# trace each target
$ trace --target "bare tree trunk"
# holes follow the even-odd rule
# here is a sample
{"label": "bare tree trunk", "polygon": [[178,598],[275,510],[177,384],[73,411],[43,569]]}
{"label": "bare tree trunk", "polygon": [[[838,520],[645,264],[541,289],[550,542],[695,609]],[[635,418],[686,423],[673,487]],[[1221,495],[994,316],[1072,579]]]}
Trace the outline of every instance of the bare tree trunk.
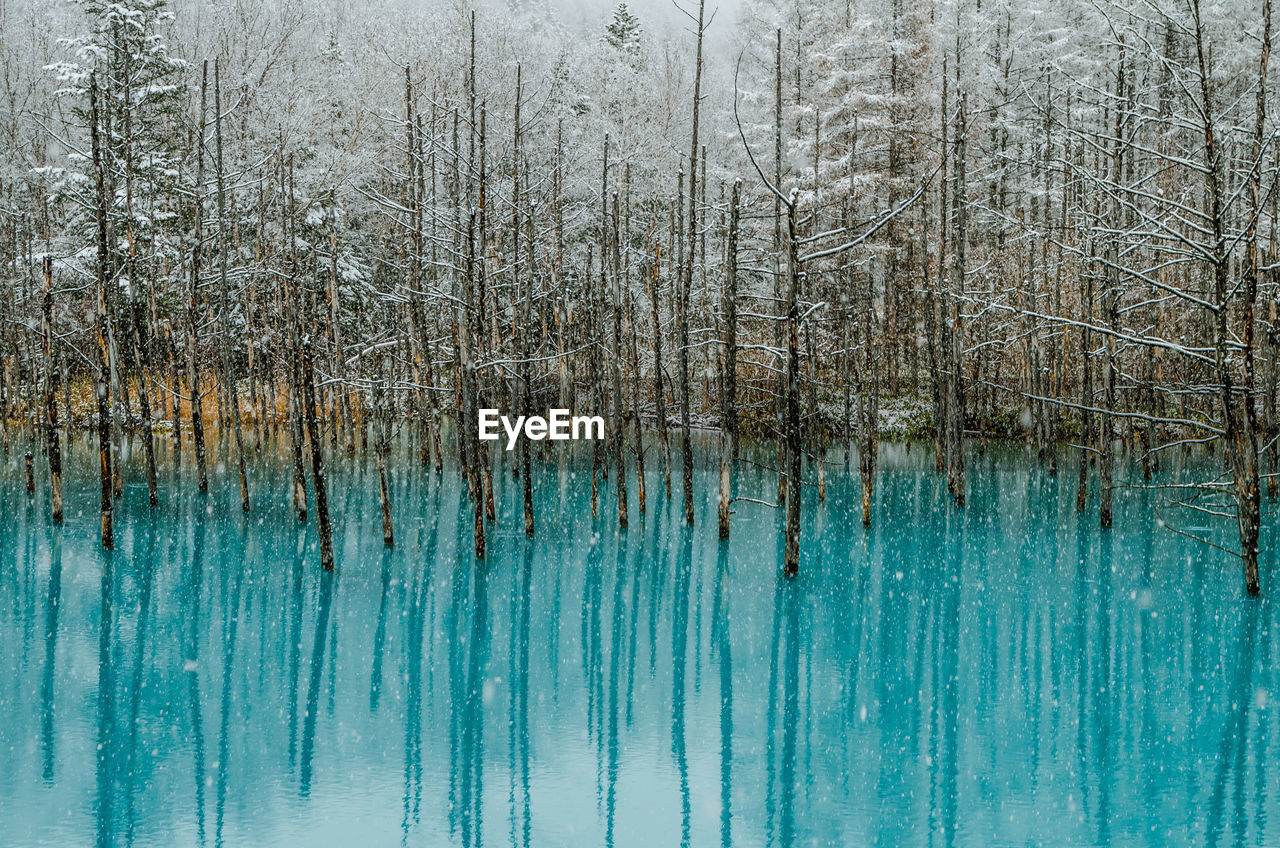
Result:
{"label": "bare tree trunk", "polygon": [[50,501],[52,522],[59,523],[63,521],[62,472],[62,460],[58,425],[57,400],[58,369],[53,348],[53,261],[51,256],[46,255],[43,261],[44,280],[45,286],[42,307],[42,345],[45,364],[44,394],[46,445],[50,476]]}
{"label": "bare tree trunk", "polygon": [[667,425],[667,415],[663,382],[662,330],[660,305],[661,301],[661,249],[655,237],[652,272],[649,276],[653,332],[652,349],[654,360],[654,381],[655,413],[659,434],[659,440],[662,454],[665,496],[670,499],[670,452]]}
{"label": "bare tree trunk", "polygon": [[798,354],[799,294],[800,278],[796,223],[796,195],[794,191],[786,209],[787,215],[786,247],[787,251],[786,336],[787,340],[785,377],[786,383],[785,400],[786,408],[785,431],[786,455],[786,471],[789,489],[785,507],[784,574],[789,577],[798,574],[802,490],[801,473],[801,459],[802,449],[799,404],[799,358]]}
{"label": "bare tree trunk", "polygon": [[[474,352],[472,367],[473,411],[477,410],[480,397],[480,388],[476,376],[474,358],[480,355],[484,334],[484,327],[487,280],[487,236],[488,192],[486,163],[487,159],[487,107],[483,102],[480,109],[479,140],[480,158],[478,180],[479,198],[476,234],[478,245],[474,266],[476,286]],[[482,496],[486,520],[493,522],[496,518],[493,489],[492,466],[489,460],[488,447],[477,439],[475,445],[482,490]],[[494,347],[497,346],[495,318],[494,331]],[[471,55],[474,63],[474,41]],[[474,86],[474,68],[471,81]],[[472,20],[474,35],[474,14]],[[473,414],[472,423],[477,420]]]}
{"label": "bare tree trunk", "polygon": [[[630,363],[632,369],[630,418],[634,431],[634,445],[638,512],[642,517],[646,510],[646,492],[644,462],[644,448],[639,409],[640,400],[638,348],[637,333],[637,318],[631,278],[632,215],[631,194],[631,171],[628,163],[624,169],[624,220],[622,260],[623,293],[629,342],[623,342],[624,347],[629,347]],[[627,356],[623,351],[619,351],[619,358]]]}
{"label": "bare tree trunk", "polygon": [[646,511],[646,488],[644,455],[645,451],[640,414],[640,376],[638,330],[639,317],[634,296],[629,294],[628,304],[630,345],[630,360],[632,372],[631,387],[631,414],[634,439],[635,465],[637,485],[637,506],[639,514],[643,516]]}
{"label": "bare tree trunk", "polygon": [[623,444],[625,437],[626,418],[623,407],[622,368],[624,357],[622,322],[623,315],[621,253],[619,233],[620,227],[620,207],[616,190],[613,194],[612,235],[611,240],[613,268],[612,304],[613,320],[612,379],[613,383],[612,426],[611,438],[613,449],[616,480],[618,518],[619,526],[625,528],[628,524],[628,502],[623,460]]}
{"label": "bare tree trunk", "polygon": [[696,23],[695,74],[694,78],[689,166],[689,184],[687,256],[678,302],[681,319],[678,328],[680,337],[679,348],[679,361],[681,396],[682,460],[682,474],[685,523],[691,526],[694,522],[693,487],[693,465],[690,426],[690,390],[688,374],[689,358],[689,302],[694,270],[700,212],[697,201],[697,176],[699,125],[703,55],[704,15],[705,0],[699,0]]}
{"label": "bare tree trunk", "polygon": [[953,377],[950,366],[951,350],[951,298],[947,279],[948,239],[951,214],[948,193],[948,168],[950,156],[949,132],[948,63],[944,54],[941,78],[940,175],[938,193],[938,284],[939,301],[937,309],[939,319],[937,336],[938,352],[937,361],[943,365],[938,390],[939,396],[935,405],[935,429],[937,444],[935,459],[936,473],[944,475],[950,485],[950,425],[951,381]]}
{"label": "bare tree trunk", "polygon": [[127,334],[133,341],[133,356],[137,371],[141,421],[141,431],[146,461],[149,502],[152,507],[158,504],[157,481],[153,431],[149,398],[149,351],[138,291],[140,283],[136,259],[136,246],[134,242],[133,177],[134,170],[131,93],[133,84],[128,80],[130,60],[125,57],[125,82],[121,87],[124,101],[122,110],[125,183],[125,229],[127,252],[124,261],[130,292],[128,308],[133,331]]}
{"label": "bare tree trunk", "polygon": [[109,240],[107,225],[109,199],[106,188],[100,128],[99,95],[96,74],[91,74],[90,87],[91,113],[91,142],[96,191],[97,262],[96,275],[96,322],[98,358],[96,373],[95,393],[97,404],[97,424],[100,459],[100,480],[101,486],[100,519],[101,542],[104,549],[112,549],[114,545],[113,512],[113,468],[110,438],[110,371],[108,349],[108,316],[106,304],[106,290],[108,283]]}
{"label": "bare tree trunk", "polygon": [[201,256],[203,233],[204,140],[207,109],[207,78],[208,64],[207,59],[204,63],[201,87],[201,109],[196,143],[197,149],[197,172],[193,203],[194,231],[192,254],[191,287],[187,307],[187,327],[186,350],[188,391],[190,395],[190,412],[193,429],[193,441],[196,458],[199,492],[208,493],[208,484],[202,404],[196,348],[196,330],[198,314]]}
{"label": "bare tree trunk", "polygon": [[327,500],[327,492],[323,469],[322,444],[316,398],[312,341],[309,336],[303,338],[303,391],[312,473],[312,479],[315,496],[317,523],[322,569],[331,570],[335,567],[330,519]]}
{"label": "bare tree trunk", "polygon": [[740,180],[734,180],[730,200],[729,224],[727,233],[725,282],[723,296],[724,333],[724,361],[721,390],[721,447],[719,507],[719,537],[726,540],[730,535],[730,513],[732,489],[732,466],[737,454],[738,438],[736,399],[736,385],[738,268],[737,263],[739,228]]}
{"label": "bare tree trunk", "polygon": [[304,428],[300,350],[301,321],[299,315],[300,306],[297,279],[296,216],[292,157],[290,157],[288,168],[287,220],[289,233],[289,270],[286,306],[289,342],[288,381],[288,404],[290,447],[293,470],[292,490],[294,506],[299,523],[307,521],[307,500],[303,454]]}
{"label": "bare tree trunk", "polygon": [[390,492],[388,476],[387,459],[391,427],[388,406],[388,393],[390,386],[390,379],[385,375],[389,372],[390,362],[384,358],[382,367],[383,377],[374,382],[375,390],[374,404],[376,419],[375,446],[384,546],[389,547],[394,546],[394,534]]}
{"label": "bare tree trunk", "polygon": [[[872,280],[868,277],[864,288],[859,297],[859,341],[863,353],[862,374],[869,378],[869,383],[863,383],[859,395],[859,450],[862,502],[862,525],[869,527],[872,522],[872,506],[878,455],[878,439],[879,363],[874,341],[876,326],[874,309],[872,303]],[[860,375],[859,384],[864,379]]]}
{"label": "bare tree trunk", "polygon": [[[1113,525],[1114,417],[1116,372],[1115,335],[1117,327],[1120,281],[1118,236],[1112,235],[1107,238],[1105,273],[1101,276],[1107,282],[1102,299],[1103,312],[1110,332],[1104,338],[1103,408],[1098,442],[1099,458],[1100,526],[1107,529]],[[1124,132],[1124,121],[1126,93],[1125,44],[1121,40],[1115,93],[1116,105],[1114,112],[1113,143],[1110,167],[1110,179],[1113,185],[1120,186],[1123,180]],[[1117,199],[1112,205],[1110,212],[1113,227],[1120,225],[1123,212]]]}
{"label": "bare tree trunk", "polygon": [[[225,177],[223,157],[223,141],[219,62],[215,59],[215,99],[216,185],[218,213],[219,275],[219,292],[222,303],[222,337],[221,341],[222,369],[229,397],[231,426],[237,458],[237,468],[242,510],[248,513],[251,508],[243,444],[242,425],[236,371],[231,350],[230,329],[226,324],[231,312],[231,302],[229,284],[227,279],[228,249]],[[143,399],[145,411],[145,393]]]}
{"label": "bare tree trunk", "polygon": [[[775,51],[774,170],[774,212],[773,255],[773,295],[775,304],[783,301],[783,270],[782,266],[783,226],[781,197],[782,183],[782,30],[777,27]],[[776,402],[777,424],[777,453],[778,481],[777,500],[780,505],[786,501],[788,481],[785,467],[786,459],[786,395],[785,374],[779,374]],[[775,326],[774,346],[776,351],[782,352],[784,328],[780,320]]]}
{"label": "bare tree trunk", "polygon": [[469,215],[466,234],[467,256],[464,284],[465,294],[462,314],[457,322],[457,332],[461,377],[461,417],[458,427],[471,458],[472,497],[474,508],[474,555],[482,560],[485,556],[485,480],[480,467],[483,463],[476,427],[478,422],[475,366],[472,353],[474,297],[474,276],[476,272],[475,240],[476,212]]}
{"label": "bare tree trunk", "polygon": [[948,482],[957,506],[964,507],[966,500],[965,477],[965,463],[963,449],[964,408],[963,387],[963,332],[960,302],[964,295],[966,270],[967,216],[968,203],[966,181],[966,98],[963,92],[959,96],[955,145],[955,161],[956,183],[952,198],[954,207],[954,263],[952,271],[951,316],[948,392]]}

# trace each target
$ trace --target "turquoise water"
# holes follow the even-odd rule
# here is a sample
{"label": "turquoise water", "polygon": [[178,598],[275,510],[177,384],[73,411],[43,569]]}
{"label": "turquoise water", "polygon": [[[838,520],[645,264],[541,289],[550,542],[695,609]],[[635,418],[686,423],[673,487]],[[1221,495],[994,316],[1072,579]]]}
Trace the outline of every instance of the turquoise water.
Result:
{"label": "turquoise water", "polygon": [[[298,526],[278,462],[253,464],[256,511],[242,519],[233,473],[221,469],[206,500],[183,478],[162,474],[162,508],[150,511],[136,460],[117,514],[117,551],[98,549],[93,446],[82,441],[73,452],[65,526],[51,529],[44,501],[27,499],[18,458],[6,461],[0,488],[0,845],[281,846],[1055,845],[1276,845],[1280,840],[1273,603],[1245,601],[1238,562],[1157,525],[1148,491],[1122,491],[1112,532],[1074,511],[1074,473],[1050,479],[1016,448],[971,457],[969,507],[953,510],[924,450],[886,446],[872,531],[860,526],[856,480],[832,468],[825,505],[808,489],[800,578],[780,581],[779,515],[757,504],[739,503],[729,545],[715,539],[714,472],[699,469],[697,527],[685,529],[678,497],[665,502],[656,473],[649,480],[650,513],[620,534],[607,485],[598,519],[590,515],[588,474],[581,465],[536,467],[538,537],[524,538],[518,484],[502,473],[487,562],[471,557],[471,521],[456,480],[400,465],[393,475],[398,547],[384,550],[372,465],[337,463],[330,472],[339,572],[320,573],[313,524]],[[740,492],[768,499],[775,484],[770,474],[743,463]],[[1263,554],[1264,591],[1274,591],[1270,546]]]}

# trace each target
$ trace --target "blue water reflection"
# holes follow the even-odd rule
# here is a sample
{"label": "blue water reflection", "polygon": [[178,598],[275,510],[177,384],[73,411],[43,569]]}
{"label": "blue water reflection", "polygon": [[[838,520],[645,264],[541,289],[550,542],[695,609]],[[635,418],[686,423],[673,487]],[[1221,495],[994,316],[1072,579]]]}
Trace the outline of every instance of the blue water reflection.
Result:
{"label": "blue water reflection", "polygon": [[[858,484],[832,469],[823,505],[808,490],[800,578],[779,580],[780,516],[756,503],[739,503],[729,544],[716,540],[713,461],[700,458],[697,525],[690,530],[653,475],[648,514],[620,533],[606,495],[597,518],[591,515],[589,465],[552,459],[535,466],[538,537],[524,537],[518,480],[496,473],[498,513],[484,563],[471,556],[471,514],[456,480],[407,463],[393,469],[397,548],[383,548],[375,473],[360,461],[339,459],[331,472],[339,571],[321,573],[313,525],[295,521],[283,463],[262,458],[252,469],[256,512],[242,517],[233,475],[219,474],[207,499],[173,471],[153,512],[142,483],[128,485],[117,512],[117,550],[99,550],[92,448],[83,442],[73,451],[65,526],[51,527],[43,501],[25,495],[19,462],[7,462],[0,481],[0,846],[657,845],[1266,845],[1278,843],[1273,603],[1245,601],[1237,562],[1158,525],[1149,490],[1121,492],[1113,531],[1074,511],[1074,475],[1049,478],[1016,448],[971,457],[969,507],[955,511],[924,450],[887,446],[871,530],[861,527]],[[740,492],[766,500],[776,489],[770,474],[744,462]],[[1264,532],[1263,590],[1272,582],[1272,515]],[[1229,527],[1185,527],[1214,537]]]}

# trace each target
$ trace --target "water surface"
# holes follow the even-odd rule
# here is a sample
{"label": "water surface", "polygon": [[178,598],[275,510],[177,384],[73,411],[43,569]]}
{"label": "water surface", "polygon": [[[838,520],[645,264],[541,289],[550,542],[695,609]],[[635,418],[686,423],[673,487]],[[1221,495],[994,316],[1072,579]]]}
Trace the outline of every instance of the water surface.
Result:
{"label": "water surface", "polygon": [[[0,838],[2,846],[654,846],[1273,845],[1280,841],[1273,604],[1244,600],[1238,562],[1157,524],[1150,491],[1122,491],[1111,532],[1074,511],[1074,474],[1049,478],[1019,449],[971,456],[969,507],[955,511],[924,450],[887,446],[870,531],[860,526],[860,492],[835,455],[824,505],[807,489],[800,577],[780,580],[780,515],[757,504],[739,503],[729,544],[715,539],[714,471],[699,466],[696,527],[650,474],[648,514],[620,533],[609,483],[592,517],[588,465],[543,463],[535,468],[538,533],[524,537],[517,482],[499,474],[499,515],[484,563],[471,556],[471,513],[454,476],[437,477],[406,461],[393,468],[397,547],[384,550],[373,468],[358,461],[340,461],[330,472],[339,571],[321,574],[313,527],[294,518],[281,463],[263,458],[251,466],[256,509],[242,518],[233,473],[218,469],[210,496],[196,495],[188,472],[162,474],[162,507],[151,510],[135,457],[117,513],[117,551],[98,549],[93,446],[74,447],[64,526],[51,528],[44,499],[25,495],[19,458],[0,471]],[[769,500],[776,486],[770,474],[744,462],[739,492]],[[1265,516],[1263,591],[1273,591],[1273,515]]]}

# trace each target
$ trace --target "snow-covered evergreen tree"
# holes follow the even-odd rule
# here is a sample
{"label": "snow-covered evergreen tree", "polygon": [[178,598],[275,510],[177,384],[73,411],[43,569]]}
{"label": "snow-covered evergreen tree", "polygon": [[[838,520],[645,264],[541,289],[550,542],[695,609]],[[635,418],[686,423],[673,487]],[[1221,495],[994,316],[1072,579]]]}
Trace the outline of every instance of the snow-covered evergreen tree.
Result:
{"label": "snow-covered evergreen tree", "polygon": [[628,8],[624,1],[616,7],[611,20],[605,29],[604,39],[614,49],[626,52],[634,55],[639,53],[641,44],[642,28],[639,19]]}

